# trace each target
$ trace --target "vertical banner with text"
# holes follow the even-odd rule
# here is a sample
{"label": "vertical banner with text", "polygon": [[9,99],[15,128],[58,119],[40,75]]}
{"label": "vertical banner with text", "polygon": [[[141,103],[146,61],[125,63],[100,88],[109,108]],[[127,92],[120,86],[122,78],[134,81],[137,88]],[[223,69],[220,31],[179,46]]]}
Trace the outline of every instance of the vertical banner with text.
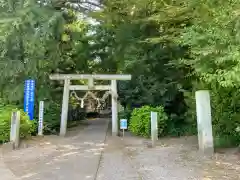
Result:
{"label": "vertical banner with text", "polygon": [[39,115],[38,130],[38,135],[41,136],[43,135],[43,123],[44,109],[44,101],[40,101],[39,104]]}
{"label": "vertical banner with text", "polygon": [[24,94],[24,110],[29,116],[30,120],[33,120],[34,118],[34,106],[35,90],[35,80],[27,80],[25,81]]}

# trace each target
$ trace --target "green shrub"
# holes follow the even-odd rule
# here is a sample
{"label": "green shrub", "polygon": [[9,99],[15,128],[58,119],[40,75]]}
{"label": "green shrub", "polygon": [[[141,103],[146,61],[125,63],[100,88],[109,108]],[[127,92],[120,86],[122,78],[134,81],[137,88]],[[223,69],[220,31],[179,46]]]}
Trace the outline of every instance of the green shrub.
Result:
{"label": "green shrub", "polygon": [[[12,112],[18,110],[18,109],[13,106],[9,105],[5,106],[0,106],[0,143],[7,142],[10,140],[10,132],[11,120],[11,116]],[[27,114],[21,110],[20,111],[21,115],[20,120],[20,138],[27,138],[31,136],[32,134],[36,132],[36,121],[32,120],[34,121],[29,120],[29,118]]]}
{"label": "green shrub", "polygon": [[123,119],[127,119],[127,123],[129,126],[131,116],[132,110],[128,109],[125,109],[125,110],[118,113],[118,123],[120,128],[120,120]]}
{"label": "green shrub", "polygon": [[59,103],[52,101],[51,102],[47,102],[45,103],[44,118],[44,134],[55,134],[59,132],[60,128],[60,121],[61,111],[61,107],[60,103]]}
{"label": "green shrub", "polygon": [[212,119],[213,128],[213,132],[215,147],[226,147],[235,146],[240,144],[240,131],[238,127],[240,127],[240,104],[239,106],[240,98],[240,91],[235,88],[224,88],[213,84],[209,85],[198,84],[194,84],[194,87],[192,92],[185,93],[185,99],[189,109],[186,114],[186,118],[192,125],[196,126],[197,121],[196,116],[195,93],[196,90],[201,89],[209,89],[211,94]]}
{"label": "green shrub", "polygon": [[164,108],[160,106],[158,107],[142,106],[144,107],[134,109],[131,115],[129,130],[134,134],[140,136],[146,137],[150,137],[151,129],[151,111],[157,112],[158,114],[158,135],[161,136],[162,136],[166,128],[167,124],[168,117],[164,111]]}
{"label": "green shrub", "polygon": [[[60,122],[61,116],[61,102],[55,101],[45,101],[44,108],[44,133],[45,135],[50,134],[58,134],[58,133],[60,129],[60,125],[61,121]],[[71,125],[71,121],[77,121],[84,120],[86,117],[86,113],[78,106],[69,106],[68,113],[68,125]]]}
{"label": "green shrub", "polygon": [[119,119],[127,119],[129,121],[130,120],[132,111],[127,109],[126,110],[119,112],[118,115]]}
{"label": "green shrub", "polygon": [[127,119],[129,123],[131,116],[132,110],[128,109],[125,109],[125,110],[118,113],[118,116],[119,120],[122,119]]}

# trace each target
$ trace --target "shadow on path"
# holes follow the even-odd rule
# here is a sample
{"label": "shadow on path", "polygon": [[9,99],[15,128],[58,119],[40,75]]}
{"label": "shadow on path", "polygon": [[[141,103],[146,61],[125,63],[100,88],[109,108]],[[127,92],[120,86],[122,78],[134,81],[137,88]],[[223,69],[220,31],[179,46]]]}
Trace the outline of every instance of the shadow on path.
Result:
{"label": "shadow on path", "polygon": [[13,173],[18,179],[25,180],[39,180],[56,180],[67,180],[65,179],[74,180],[82,180],[86,179],[90,180],[94,180],[99,163],[99,160],[101,156],[101,152],[104,150],[105,146],[104,141],[105,143],[106,133],[109,121],[108,119],[99,119],[95,120],[91,120],[88,125],[83,128],[79,127],[78,128],[74,128],[69,132],[65,138],[63,138],[56,136],[48,136],[38,141],[34,144],[27,148],[15,151],[5,152],[3,154],[5,164]]}

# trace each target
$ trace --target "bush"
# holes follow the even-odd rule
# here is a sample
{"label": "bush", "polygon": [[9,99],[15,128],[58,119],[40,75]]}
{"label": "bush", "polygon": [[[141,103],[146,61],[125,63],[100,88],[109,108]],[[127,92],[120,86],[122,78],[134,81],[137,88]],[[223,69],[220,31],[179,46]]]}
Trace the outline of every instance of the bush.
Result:
{"label": "bush", "polygon": [[237,130],[240,125],[240,104],[239,106],[240,98],[240,92],[238,89],[232,88],[225,88],[213,86],[211,86],[211,100],[213,123],[213,131],[215,139],[215,146],[218,147],[228,147],[235,146],[240,144],[240,138],[239,134]]}
{"label": "bush", "polygon": [[129,124],[131,116],[132,110],[128,109],[125,109],[125,110],[118,113],[119,125],[120,123],[120,119],[127,119],[128,123]]}
{"label": "bush", "polygon": [[126,110],[119,112],[118,115],[119,119],[127,119],[129,121],[130,120],[132,111],[127,109]]}
{"label": "bush", "polygon": [[[8,142],[10,139],[11,118],[11,115],[13,111],[18,110],[17,108],[13,106],[8,105],[6,106],[0,106],[0,141],[1,143]],[[34,121],[29,120],[29,118],[27,114],[21,110],[20,111],[21,115],[20,120],[20,138],[27,138],[31,136],[32,134],[36,132],[36,121],[32,120]]]}
{"label": "bush", "polygon": [[[45,105],[44,112],[44,134],[57,134],[60,130],[60,126],[61,120],[60,122],[61,116],[61,102],[53,101],[45,101],[44,107]],[[85,111],[78,106],[71,106],[70,104],[68,111],[68,125],[72,124],[69,122],[73,121],[77,121],[84,120],[86,117],[86,115]]]}
{"label": "bush", "polygon": [[61,107],[60,103],[59,103],[52,101],[51,102],[47,102],[45,103],[44,118],[44,134],[57,134],[59,132],[60,128],[61,111]]}
{"label": "bush", "polygon": [[161,106],[157,107],[143,106],[144,107],[134,109],[131,115],[129,130],[134,134],[140,136],[146,137],[150,137],[151,131],[151,119],[150,115],[151,111],[157,112],[158,114],[158,135],[159,137],[163,135],[167,125],[167,122],[168,118],[165,112],[164,113],[164,108]]}
{"label": "bush", "polygon": [[193,92],[186,93],[185,99],[187,104],[189,108],[186,114],[186,119],[194,125],[195,127],[197,122],[196,116],[195,93],[196,89],[209,89],[211,94],[212,119],[213,129],[214,143],[215,147],[226,147],[235,146],[240,143],[240,135],[239,131],[240,123],[240,104],[239,106],[240,98],[240,91],[234,88],[224,88],[216,85],[212,85],[194,84]]}
{"label": "bush", "polygon": [[68,121],[80,121],[86,119],[87,115],[86,111],[84,110],[86,109],[81,108],[80,105],[72,106],[74,105],[69,105],[68,114]]}

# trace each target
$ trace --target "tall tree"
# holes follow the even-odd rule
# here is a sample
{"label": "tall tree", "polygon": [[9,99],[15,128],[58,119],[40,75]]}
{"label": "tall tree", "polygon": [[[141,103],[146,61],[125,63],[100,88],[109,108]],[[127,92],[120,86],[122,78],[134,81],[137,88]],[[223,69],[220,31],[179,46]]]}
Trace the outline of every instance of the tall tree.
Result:
{"label": "tall tree", "polygon": [[[239,45],[240,45],[239,36],[239,26],[240,18],[239,13],[240,1],[216,1],[204,0],[195,2],[196,8],[194,8],[193,13],[196,16],[192,23],[193,25],[184,29],[181,38],[176,39],[180,45],[189,47],[190,57],[181,59],[180,63],[191,67],[192,71],[191,75],[193,87],[193,91],[200,89],[209,89],[211,93],[211,102],[213,113],[213,122],[214,136],[216,139],[216,145],[230,145],[233,143],[239,144],[240,140],[240,134],[237,130],[240,126],[240,108],[239,104],[240,100],[240,93],[239,88],[240,80],[239,76],[240,70],[239,66],[240,62]],[[190,104],[189,109],[195,118],[195,107]]]}
{"label": "tall tree", "polygon": [[125,104],[133,105],[154,104],[152,105],[162,104],[169,106],[179,94],[179,90],[183,89],[183,79],[185,74],[184,70],[173,65],[172,61],[185,56],[186,49],[177,46],[173,41],[175,36],[177,36],[182,29],[190,23],[191,18],[190,14],[191,8],[186,1],[160,1],[160,2],[149,0],[124,1],[104,1],[104,10],[96,13],[95,16],[100,22],[99,28],[105,32],[100,42],[107,51],[103,51],[105,54],[101,64],[102,68],[110,64],[106,59],[110,59],[110,62],[114,62],[116,67],[115,72],[123,72],[133,74],[133,79],[130,83],[120,84],[121,94],[120,93],[121,101]]}
{"label": "tall tree", "polygon": [[[0,67],[2,74],[0,78],[1,89],[3,93],[3,97],[9,100],[19,100],[22,96],[23,82],[25,78],[37,78],[42,75],[44,75],[44,70],[48,69],[50,65],[57,65],[57,62],[52,61],[48,58],[55,56],[56,60],[58,59],[57,54],[59,47],[56,42],[56,38],[52,38],[56,32],[61,33],[63,30],[63,24],[64,20],[61,12],[54,11],[50,6],[46,4],[44,5],[32,0],[27,1],[25,0],[9,0],[8,3],[1,1],[0,31],[1,39],[0,47],[1,51],[0,62]],[[39,72],[41,68],[43,72]]]}

